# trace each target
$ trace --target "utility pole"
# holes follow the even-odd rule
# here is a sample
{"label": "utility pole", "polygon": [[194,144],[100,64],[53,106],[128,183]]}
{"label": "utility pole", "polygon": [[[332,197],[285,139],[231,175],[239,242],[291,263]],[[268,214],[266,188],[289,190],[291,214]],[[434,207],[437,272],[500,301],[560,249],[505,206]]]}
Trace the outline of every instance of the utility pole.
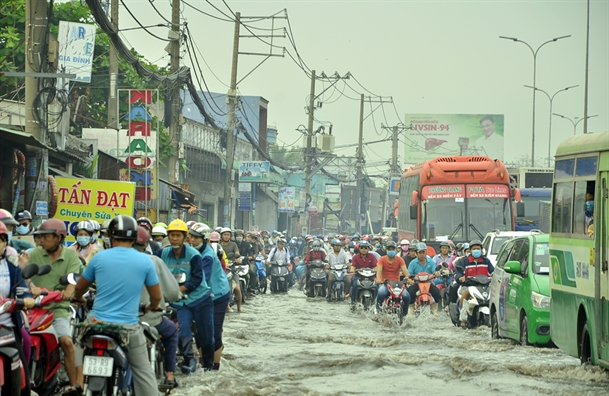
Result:
{"label": "utility pole", "polygon": [[363,196],[363,171],[362,171],[364,159],[363,152],[363,129],[364,107],[364,94],[361,94],[360,101],[360,108],[359,131],[358,150],[357,171],[357,175],[356,179],[357,185],[356,192],[357,190],[357,207],[356,214],[357,212],[356,225],[356,232],[359,233],[361,232],[361,215],[364,213],[361,213]]}
{"label": "utility pole", "polygon": [[[27,76],[28,73],[44,73],[43,67],[47,54],[41,52],[45,45],[45,39],[48,27],[48,13],[46,0],[26,0],[25,42],[26,47],[25,60],[25,132],[30,134],[45,144],[47,143],[47,130],[43,129],[34,116],[35,111],[40,114],[42,109],[34,109],[34,102],[39,92],[39,77]],[[43,189],[38,188],[41,183],[47,184],[48,154],[47,149],[29,148],[26,153],[25,208],[34,214],[34,225],[39,225],[39,216],[32,210],[37,200],[46,201],[47,197],[42,194]],[[17,208],[16,201],[13,208]],[[48,110],[45,106],[44,113]]]}
{"label": "utility pole", "polygon": [[231,77],[230,86],[227,97],[228,101],[228,117],[227,136],[226,159],[226,169],[224,187],[224,227],[232,227],[232,189],[234,184],[233,177],[234,148],[235,144],[235,113],[237,100],[236,95],[237,74],[239,42],[240,20],[240,14],[238,11],[235,15],[234,38],[233,47]]}
{"label": "utility pole", "polygon": [[[117,81],[119,68],[118,63],[118,53],[111,39],[110,41],[109,66],[110,85],[108,103],[108,117],[107,124],[112,128],[120,129],[118,122],[118,109],[117,86]],[[110,20],[114,28],[118,30],[118,25],[119,9],[118,0],[111,0],[111,13]]]}
{"label": "utility pole", "polygon": [[392,129],[392,154],[391,171],[392,175],[399,173],[399,170],[397,162],[398,152],[398,126],[394,126]]}
{"label": "utility pole", "polygon": [[[178,156],[180,148],[179,139],[179,114],[181,111],[179,104],[179,87],[173,87],[171,94],[171,118],[169,128],[169,135],[170,143],[175,147],[174,154],[170,156],[168,161],[169,175],[169,181],[174,184],[179,183],[179,165]],[[174,37],[170,45],[170,68],[172,72],[177,72],[180,66],[180,42],[181,36],[179,31],[180,23],[180,0],[173,0],[172,5],[172,31],[176,32],[177,38]]]}
{"label": "utility pole", "polygon": [[[316,74],[315,70],[312,70],[311,75],[311,80],[309,104],[308,115],[307,138],[307,144],[304,157],[305,163],[305,191],[307,203],[310,195],[310,189],[312,174],[312,166],[313,156],[311,155],[312,147],[313,130],[314,112],[315,88]],[[309,231],[309,221],[308,204],[305,207],[305,224],[307,228],[307,234]]]}

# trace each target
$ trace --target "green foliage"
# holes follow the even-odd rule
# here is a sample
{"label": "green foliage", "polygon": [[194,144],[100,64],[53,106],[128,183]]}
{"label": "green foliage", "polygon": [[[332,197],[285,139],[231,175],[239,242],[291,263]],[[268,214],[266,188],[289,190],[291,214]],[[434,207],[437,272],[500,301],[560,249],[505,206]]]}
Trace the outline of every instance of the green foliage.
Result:
{"label": "green foliage", "polygon": [[[108,101],[110,84],[109,62],[110,42],[109,37],[97,28],[91,84],[77,82],[72,83],[69,100],[72,117],[76,116],[76,122],[71,122],[72,132],[75,136],[81,137],[82,128],[98,128],[107,126]],[[0,70],[25,71],[25,2],[21,0],[0,0]],[[93,24],[94,20],[88,7],[79,1],[54,3],[53,15],[49,25],[49,32],[57,38],[59,21],[79,22]],[[142,79],[131,65],[119,57],[119,75],[117,81],[117,89],[159,89],[159,97],[164,99],[164,89],[155,83]],[[24,101],[24,79],[0,77],[0,97]],[[159,123],[161,147],[159,149],[160,159],[168,158],[176,150],[171,145],[163,124]],[[131,51],[148,68],[160,74],[169,74],[167,69],[147,62],[132,49]],[[124,114],[128,111],[128,105],[120,102],[119,111]],[[82,97],[77,111],[78,97]]]}
{"label": "green foliage", "polygon": [[269,151],[269,153],[272,159],[277,162],[283,167],[300,165],[303,161],[303,157],[302,148],[298,147],[294,149],[290,149],[284,145],[282,146],[272,146]]}

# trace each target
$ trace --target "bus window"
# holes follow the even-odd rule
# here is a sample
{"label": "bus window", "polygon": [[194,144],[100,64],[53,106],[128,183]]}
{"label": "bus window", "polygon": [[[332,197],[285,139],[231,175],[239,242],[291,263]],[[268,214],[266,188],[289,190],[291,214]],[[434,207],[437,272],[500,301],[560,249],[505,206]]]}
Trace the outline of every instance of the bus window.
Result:
{"label": "bus window", "polygon": [[554,178],[557,179],[564,178],[568,178],[573,176],[575,165],[575,159],[568,159],[556,161]]}
{"label": "bus window", "polygon": [[587,157],[583,158],[578,158],[577,161],[575,176],[596,176],[597,169],[597,165],[598,157]]}
{"label": "bus window", "polygon": [[552,218],[552,232],[559,233],[571,233],[571,220],[573,205],[573,182],[562,182],[555,184],[553,209]]}
{"label": "bus window", "polygon": [[585,212],[586,210],[585,205],[586,199],[587,181],[579,181],[575,183],[575,192],[573,222],[573,233],[581,235],[586,234],[586,217]]}

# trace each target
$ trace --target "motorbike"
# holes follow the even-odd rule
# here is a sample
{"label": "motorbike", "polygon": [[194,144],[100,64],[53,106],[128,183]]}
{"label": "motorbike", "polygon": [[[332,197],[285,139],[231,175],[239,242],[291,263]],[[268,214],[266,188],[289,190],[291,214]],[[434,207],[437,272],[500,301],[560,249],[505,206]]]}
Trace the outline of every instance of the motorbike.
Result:
{"label": "motorbike", "polygon": [[369,268],[361,268],[356,270],[356,276],[351,280],[356,282],[356,290],[355,301],[363,306],[364,310],[368,310],[371,305],[375,304],[377,291],[376,289],[375,280],[376,270]]}
{"label": "motorbike", "polygon": [[265,271],[264,257],[259,253],[255,261],[257,268],[258,285],[258,289],[259,293],[265,294],[267,289],[267,275]]}
{"label": "motorbike", "polygon": [[392,282],[388,280],[385,280],[384,284],[387,288],[389,293],[387,297],[383,300],[382,310],[387,314],[396,316],[400,325],[403,323],[404,314],[405,310],[404,303],[402,297],[404,293],[408,293],[405,282]]}
{"label": "motorbike", "polygon": [[[247,264],[240,264],[235,262],[232,267],[237,275],[239,276],[239,282],[242,298],[242,302],[245,302],[246,296],[249,289],[250,282],[249,265]],[[241,257],[241,261],[242,263],[245,257]]]}
{"label": "motorbike", "polygon": [[463,286],[460,287],[458,292],[459,298],[457,303],[451,303],[449,309],[451,320],[455,326],[460,326],[460,313],[461,307],[460,302],[463,291],[467,289],[471,297],[467,302],[470,308],[468,312],[467,323],[467,328],[475,328],[483,325],[490,326],[490,310],[489,306],[490,296],[490,286],[491,278],[484,275],[476,275],[478,276],[468,278]]}
{"label": "motorbike", "polygon": [[[5,395],[16,396],[21,395],[22,390],[27,388],[26,378],[24,366],[25,362],[21,360],[17,343],[19,342],[15,336],[14,331],[11,327],[4,326],[0,326],[0,394]],[[18,311],[23,311],[25,307],[23,299],[15,299],[8,298],[0,300],[0,314],[9,314]],[[38,275],[48,274],[52,268],[49,264],[38,267],[39,265],[31,263],[23,269],[22,275],[24,279],[30,279]],[[33,309],[40,308],[44,297],[36,299]],[[55,383],[49,383],[50,392],[54,390]]]}
{"label": "motorbike", "polygon": [[326,295],[327,275],[325,269],[325,263],[320,260],[314,260],[308,263],[309,277],[309,283],[306,288],[305,292],[308,297],[325,297]]}
{"label": "motorbike", "polygon": [[449,292],[452,282],[452,272],[448,268],[448,264],[444,262],[436,267],[436,271],[440,272],[441,279],[442,283],[436,285],[440,292],[441,299],[439,303],[441,309],[449,306]]}
{"label": "motorbike", "polygon": [[331,273],[334,275],[335,281],[332,286],[332,290],[329,291],[330,293],[328,300],[328,302],[335,301],[344,301],[346,292],[345,291],[345,278],[347,275],[348,266],[345,264],[336,264],[330,268]]}
{"label": "motorbike", "polygon": [[435,275],[425,272],[421,272],[412,278],[418,283],[419,289],[416,294],[414,305],[415,314],[419,314],[425,309],[430,310],[431,305],[435,304],[435,301],[430,293],[430,289]]}
{"label": "motorbike", "polygon": [[271,292],[276,293],[284,293],[288,291],[288,283],[287,279],[289,272],[287,264],[282,260],[278,260],[271,264]]}

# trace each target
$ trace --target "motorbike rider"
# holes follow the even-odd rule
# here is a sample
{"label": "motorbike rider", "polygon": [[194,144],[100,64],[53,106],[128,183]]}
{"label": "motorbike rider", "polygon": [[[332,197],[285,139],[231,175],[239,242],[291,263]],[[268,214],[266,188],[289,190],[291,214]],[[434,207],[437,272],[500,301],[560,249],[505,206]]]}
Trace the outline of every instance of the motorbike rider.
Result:
{"label": "motorbike rider", "polygon": [[240,264],[249,266],[249,273],[250,277],[249,288],[250,290],[245,292],[249,292],[250,296],[255,296],[258,287],[257,274],[257,268],[255,263],[255,259],[254,250],[251,244],[244,239],[244,230],[237,229],[234,233],[236,243],[239,251],[241,255],[241,262]]}
{"label": "motorbike rider", "polygon": [[474,240],[469,243],[469,247],[471,254],[466,256],[457,262],[456,269],[456,276],[457,282],[461,285],[465,284],[468,278],[477,276],[478,275],[483,275],[490,277],[494,271],[494,267],[488,258],[482,255],[482,242],[479,240]]}
{"label": "motorbike rider", "polygon": [[[160,335],[160,339],[164,348],[163,354],[164,358],[165,380],[165,385],[170,388],[178,387],[178,383],[175,379],[174,375],[176,368],[176,354],[178,343],[178,329],[175,323],[164,316],[163,312],[149,311],[142,316],[139,321],[155,327]],[[154,265],[158,277],[161,290],[161,298],[160,307],[165,308],[165,303],[171,303],[179,300],[181,296],[178,283],[165,264],[158,256],[150,255],[147,251],[147,246],[149,242],[148,232],[141,224],[138,228],[138,236],[136,241],[133,246],[135,250],[150,257]],[[150,297],[146,288],[144,287],[139,301],[149,303]]]}
{"label": "motorbike rider", "polygon": [[87,262],[90,260],[90,254],[96,246],[96,239],[93,238],[94,231],[94,227],[90,220],[86,220],[78,223],[74,229],[74,232],[76,232],[76,243],[72,244],[69,248],[77,252],[78,255]]}
{"label": "motorbike rider", "polygon": [[446,241],[442,241],[440,244],[440,253],[433,257],[433,261],[434,261],[436,265],[440,265],[443,263],[448,263],[451,257],[449,253],[450,249],[450,244]]}
{"label": "motorbike rider", "polygon": [[[326,261],[327,256],[325,251],[321,248],[322,244],[320,240],[316,239],[311,243],[311,248],[304,256],[304,260],[305,267],[310,262],[317,260]],[[304,275],[304,284],[308,289],[309,277],[309,271],[307,270]]]}
{"label": "motorbike rider", "polygon": [[[351,258],[348,252],[342,249],[342,242],[338,239],[332,239],[331,244],[332,249],[327,255],[328,267],[331,269],[334,265],[339,264],[349,265]],[[330,299],[331,291],[336,280],[335,276],[332,271],[330,270],[328,274],[328,287],[327,298]],[[345,298],[349,297],[351,288],[349,276],[344,276],[345,292]]]}
{"label": "motorbike rider", "polygon": [[[412,277],[421,272],[425,272],[429,274],[434,274],[436,266],[434,262],[427,254],[427,247],[425,243],[419,242],[416,246],[416,250],[417,258],[411,261],[408,267],[408,271]],[[437,310],[438,302],[441,298],[439,290],[433,283],[430,286],[429,292],[435,301],[430,310],[435,313]],[[410,294],[411,301],[414,302],[416,299],[417,293],[419,290],[418,284],[412,279],[408,281],[411,285],[408,290]]]}
{"label": "motorbike rider", "polygon": [[157,225],[153,227],[151,234],[151,236],[156,243],[158,244],[162,244],[163,240],[165,239],[167,235],[166,232],[166,228]]}
{"label": "motorbike rider", "polygon": [[[462,260],[470,256],[471,253],[469,247],[469,243],[462,243],[459,251],[460,253],[459,258],[452,262],[453,268],[452,270],[456,273],[453,277],[453,282],[451,285],[449,292],[449,303],[456,303],[458,299],[458,290],[460,286],[460,283],[458,283],[458,279],[463,275],[458,275],[458,272],[464,273],[465,265],[465,261],[458,263]],[[461,268],[461,271],[457,270],[457,267]]]}
{"label": "motorbike rider", "polygon": [[363,268],[369,268],[374,269],[377,265],[377,260],[375,256],[369,253],[371,246],[369,242],[365,241],[361,241],[357,249],[359,252],[353,256],[351,262],[350,273],[353,274],[351,280],[351,309],[354,310],[355,308],[355,302],[357,286],[357,278],[356,270]]}
{"label": "motorbike rider", "polygon": [[77,378],[75,360],[75,347],[73,342],[69,316],[70,318],[71,313],[69,300],[74,292],[74,285],[60,286],[60,277],[72,273],[80,273],[82,268],[80,259],[76,251],[62,246],[67,235],[66,226],[64,222],[58,219],[48,219],[34,232],[39,246],[33,249],[30,255],[24,254],[28,259],[28,263],[35,263],[40,265],[51,264],[53,269],[50,273],[33,278],[31,284],[36,287],[31,287],[33,296],[38,296],[41,292],[40,287],[49,290],[61,290],[64,302],[49,304],[46,308],[52,311],[54,316],[53,325],[60,345],[64,353],[64,362],[71,389],[67,389],[68,393],[73,391],[77,384]]}
{"label": "motorbike rider", "polygon": [[[203,260],[203,270],[211,288],[213,305],[214,346],[214,350],[211,369],[219,371],[222,352],[224,348],[222,340],[223,326],[225,316],[230,300],[230,286],[217,253],[212,247],[210,243],[211,229],[206,224],[200,223],[195,223],[189,230],[192,246],[199,251],[203,258],[211,255],[212,259],[211,263],[207,260]],[[205,353],[201,353],[204,357],[205,361]],[[201,362],[206,367],[206,363]]]}
{"label": "motorbike rider", "polygon": [[407,258],[409,255],[409,250],[410,242],[406,239],[404,239],[400,241],[400,250],[399,254],[402,259],[406,260],[406,256]]}
{"label": "motorbike rider", "polygon": [[22,210],[17,212],[14,218],[19,224],[16,229],[18,235],[32,235],[34,229],[32,223],[32,217],[31,213],[27,210]]}
{"label": "motorbike rider", "polygon": [[95,281],[96,285],[95,303],[87,321],[102,321],[119,325],[127,329],[121,331],[127,344],[124,350],[132,370],[136,395],[158,395],[157,383],[154,372],[150,364],[146,342],[142,327],[139,323],[138,312],[142,290],[145,286],[151,299],[146,311],[155,311],[161,309],[162,294],[158,276],[154,264],[150,258],[136,251],[132,247],[138,236],[138,226],[134,218],[124,215],[118,215],[111,222],[108,230],[112,248],[104,250],[95,255],[79,279],[74,292],[74,299],[83,301],[82,296]]}
{"label": "motorbike rider", "polygon": [[161,247],[160,243],[158,243],[152,238],[151,233],[153,229],[153,225],[151,221],[146,217],[141,217],[137,219],[137,221],[138,225],[143,226],[144,226],[147,232],[149,237],[148,252],[152,254],[153,253],[161,249]]}
{"label": "motorbike rider", "polygon": [[211,268],[213,259],[211,249],[203,257],[194,247],[184,244],[188,231],[186,224],[179,218],[170,223],[167,229],[168,235],[171,245],[154,253],[163,260],[175,278],[185,276],[185,282],[180,285],[180,292],[187,295],[187,298],[171,304],[176,309],[179,325],[179,348],[185,358],[180,369],[185,374],[196,372],[196,363],[192,346],[193,334],[191,328],[193,320],[197,330],[195,337],[198,345],[202,350],[205,361],[204,369],[212,368],[214,340],[213,335],[213,304],[211,296],[211,291],[204,268]]}
{"label": "motorbike rider", "polygon": [[[376,283],[379,285],[377,293],[376,302],[377,310],[379,310],[385,298],[389,295],[389,291],[384,283],[385,279],[391,282],[400,282],[400,271],[404,275],[405,279],[409,279],[409,273],[403,259],[397,255],[396,244],[394,241],[388,241],[385,246],[387,254],[378,260],[377,265]],[[407,290],[402,295],[402,299],[404,303],[404,315],[407,315],[410,302],[410,295]]]}
{"label": "motorbike rider", "polygon": [[[286,241],[283,239],[278,239],[276,247],[275,247],[269,252],[267,260],[267,266],[266,270],[268,276],[271,273],[272,265],[277,263],[278,260],[282,260],[286,265],[291,262],[291,258],[290,251],[286,247]],[[290,285],[292,284],[293,272],[291,271],[286,280],[287,284]],[[273,286],[273,283],[270,284]]]}
{"label": "motorbike rider", "polygon": [[31,243],[21,239],[12,239],[14,227],[19,225],[19,222],[16,221],[10,212],[4,209],[0,209],[0,222],[4,223],[7,229],[8,235],[7,254],[14,255],[20,254],[23,251],[25,251],[34,247]]}

